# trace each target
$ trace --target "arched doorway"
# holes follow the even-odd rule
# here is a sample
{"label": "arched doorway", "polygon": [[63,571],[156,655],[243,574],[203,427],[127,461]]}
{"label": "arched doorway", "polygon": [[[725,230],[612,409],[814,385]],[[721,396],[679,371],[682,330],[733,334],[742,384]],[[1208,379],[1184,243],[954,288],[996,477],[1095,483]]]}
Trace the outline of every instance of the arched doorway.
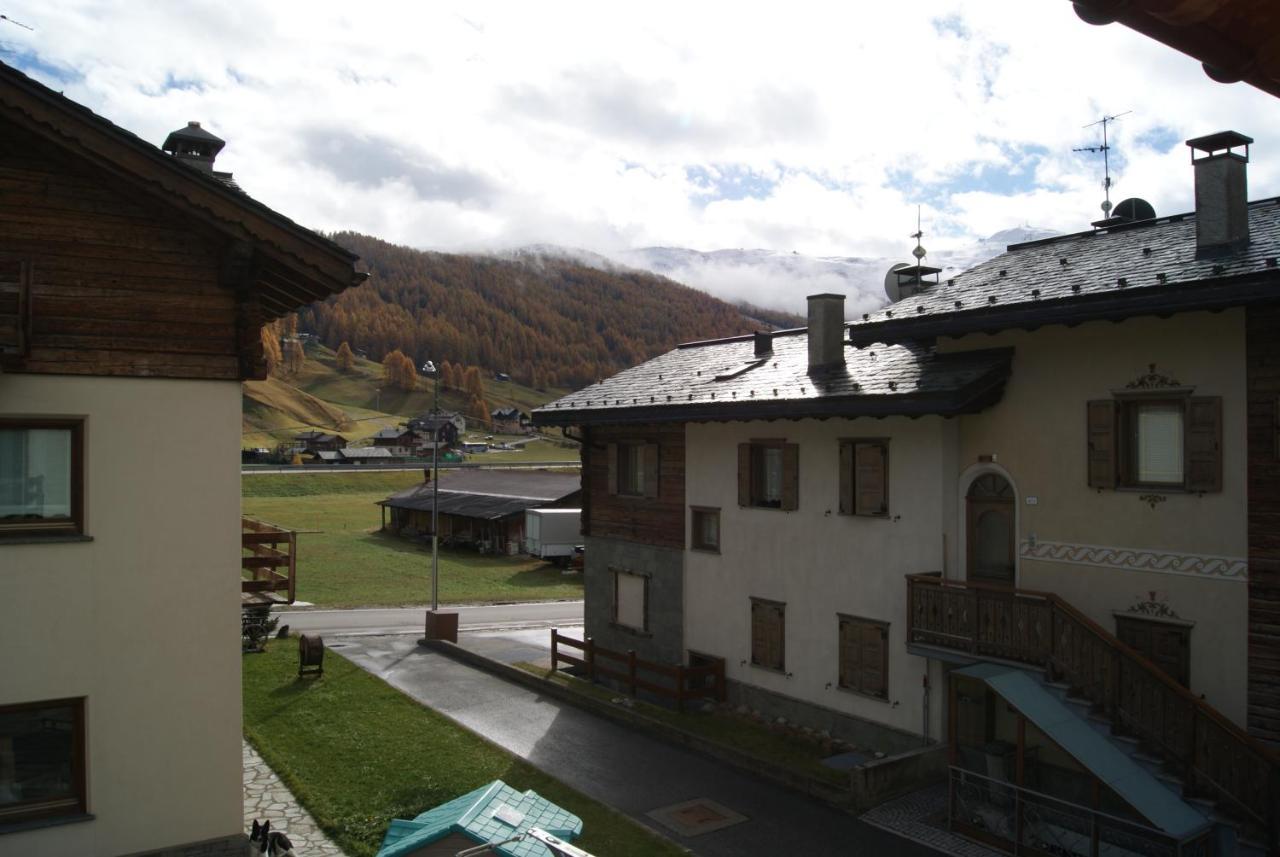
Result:
{"label": "arched doorway", "polygon": [[988,472],[977,477],[970,484],[966,497],[967,578],[972,581],[1012,586],[1015,580],[1015,521],[1014,492],[1008,480],[998,473]]}

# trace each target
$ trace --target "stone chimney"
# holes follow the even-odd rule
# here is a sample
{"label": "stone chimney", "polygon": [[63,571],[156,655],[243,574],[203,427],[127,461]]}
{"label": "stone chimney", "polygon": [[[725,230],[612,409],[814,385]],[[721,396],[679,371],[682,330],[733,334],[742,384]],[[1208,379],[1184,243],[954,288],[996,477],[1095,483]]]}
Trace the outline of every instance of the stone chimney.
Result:
{"label": "stone chimney", "polygon": [[207,172],[213,172],[213,164],[218,154],[226,144],[223,140],[202,129],[199,122],[190,121],[185,128],[175,130],[168,135],[162,146],[162,150],[184,163]]}
{"label": "stone chimney", "polygon": [[772,346],[773,334],[769,332],[756,331],[754,334],[754,352],[756,356],[762,356],[772,353]]}
{"label": "stone chimney", "polygon": [[[1247,183],[1248,148],[1254,139],[1233,131],[1226,131],[1185,141],[1192,151],[1192,160],[1195,176],[1195,215],[1198,257],[1208,257],[1226,254],[1242,248],[1249,243]],[[1243,146],[1243,153],[1234,151]]]}
{"label": "stone chimney", "polygon": [[844,364],[844,310],[845,296],[837,294],[819,294],[808,296],[808,338],[809,370]]}

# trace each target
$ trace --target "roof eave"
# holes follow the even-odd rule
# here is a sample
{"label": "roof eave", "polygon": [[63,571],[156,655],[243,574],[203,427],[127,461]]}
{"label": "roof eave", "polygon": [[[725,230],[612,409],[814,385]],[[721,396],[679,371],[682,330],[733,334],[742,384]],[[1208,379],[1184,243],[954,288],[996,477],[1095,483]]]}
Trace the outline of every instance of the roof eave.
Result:
{"label": "roof eave", "polygon": [[1106,320],[1116,321],[1143,315],[1166,316],[1182,312],[1213,310],[1280,300],[1280,269],[1189,283],[1122,289],[1114,291],[977,309],[935,316],[850,325],[849,342],[858,348],[877,343],[892,344],[983,332],[992,333],[1010,329],[1034,329],[1051,324],[1073,326],[1089,321]]}
{"label": "roof eave", "polygon": [[756,400],[568,410],[534,411],[534,425],[551,427],[668,422],[713,422],[819,418],[954,416],[981,411],[999,400],[1011,370],[1012,349],[1000,349],[1008,352],[1001,363],[963,387],[948,392],[878,396],[859,395],[800,400]]}

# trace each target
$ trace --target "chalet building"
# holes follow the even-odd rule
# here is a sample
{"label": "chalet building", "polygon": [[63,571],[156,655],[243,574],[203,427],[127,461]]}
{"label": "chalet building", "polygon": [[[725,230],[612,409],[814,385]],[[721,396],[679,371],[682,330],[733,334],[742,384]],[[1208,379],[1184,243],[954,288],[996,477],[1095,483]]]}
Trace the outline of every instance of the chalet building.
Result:
{"label": "chalet building", "polygon": [[512,554],[520,552],[524,541],[525,511],[531,508],[575,508],[581,496],[580,478],[574,473],[545,470],[489,470],[471,469],[441,472],[439,489],[429,481],[397,493],[377,503],[382,509],[382,530],[413,538],[431,535],[433,509],[438,496],[440,536],[443,543],[476,547],[482,551]]}
{"label": "chalet building", "polygon": [[440,411],[436,413],[429,411],[421,414],[409,420],[409,426],[415,428],[421,428],[429,424],[433,424],[436,419],[442,418],[450,422],[454,427],[454,435],[460,437],[466,432],[467,425],[465,417],[460,413],[452,411]]}
{"label": "chalet building", "polygon": [[848,323],[842,295],[810,296],[808,329],[692,343],[534,411],[537,425],[578,428],[582,440],[586,631],[599,645],[671,664],[724,661],[731,701],[842,735],[886,730],[943,748],[955,822],[999,843],[1047,847],[1064,825],[1030,824],[1013,807],[1053,794],[1079,831],[1106,813],[1136,825],[1128,834],[1175,848],[1235,848],[1235,836],[1275,847],[1280,775],[1273,747],[1280,726],[1280,198],[1246,202],[1247,136],[1226,132],[1190,141],[1197,211],[1159,218],[1142,201],[1127,201],[1087,232],[1021,244],[951,280],[923,263],[897,269],[896,302]]}
{"label": "chalet building", "polygon": [[511,407],[495,409],[491,413],[492,429],[495,433],[510,434],[525,434],[532,431],[532,424],[530,416],[521,412],[518,408]]}
{"label": "chalet building", "polygon": [[347,444],[346,440],[340,435],[313,430],[298,433],[295,439],[295,445],[308,453],[317,453],[323,451],[333,451],[343,449]]}
{"label": "chalet building", "polygon": [[373,447],[380,449],[386,449],[391,455],[400,456],[408,456],[413,454],[416,448],[417,434],[407,426],[398,427],[391,427],[378,431],[372,438]]}
{"label": "chalet building", "polygon": [[231,463],[241,438],[241,380],[265,378],[260,326],[360,281],[350,253],[250,198],[212,164],[223,142],[194,123],[170,135],[161,150],[4,64],[0,64],[0,435],[0,853],[36,857],[146,855],[244,855],[240,635],[236,620],[242,556],[239,472]]}

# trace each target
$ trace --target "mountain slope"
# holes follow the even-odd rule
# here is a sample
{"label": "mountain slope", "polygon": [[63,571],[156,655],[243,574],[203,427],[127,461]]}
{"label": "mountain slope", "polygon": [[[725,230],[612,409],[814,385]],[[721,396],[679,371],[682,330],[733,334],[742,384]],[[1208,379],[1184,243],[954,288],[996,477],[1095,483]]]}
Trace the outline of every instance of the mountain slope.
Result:
{"label": "mountain slope", "polygon": [[[595,267],[562,256],[530,251],[505,257],[460,255],[418,251],[354,233],[339,233],[331,237],[361,257],[361,266],[372,274],[368,283],[299,312],[300,327],[334,349],[343,341],[376,359],[398,347],[420,365],[428,359],[479,366],[490,371],[507,373],[527,387],[579,387],[663,353],[682,341],[747,333],[761,325],[758,317],[702,292],[647,272]],[[775,312],[771,316],[790,325],[800,321]]]}
{"label": "mountain slope", "polygon": [[[757,249],[730,249],[705,252],[675,247],[648,247],[618,253],[610,261],[662,275],[703,290],[722,299],[791,312],[805,312],[805,295],[823,292],[833,292],[847,295],[846,316],[853,317],[885,305],[884,276],[893,263],[912,261],[906,246],[901,258],[873,257],[819,257]],[[943,280],[1003,252],[1007,245],[1051,236],[1056,233],[1030,226],[1000,231],[986,239],[953,249],[929,253],[926,263],[942,269]]]}

